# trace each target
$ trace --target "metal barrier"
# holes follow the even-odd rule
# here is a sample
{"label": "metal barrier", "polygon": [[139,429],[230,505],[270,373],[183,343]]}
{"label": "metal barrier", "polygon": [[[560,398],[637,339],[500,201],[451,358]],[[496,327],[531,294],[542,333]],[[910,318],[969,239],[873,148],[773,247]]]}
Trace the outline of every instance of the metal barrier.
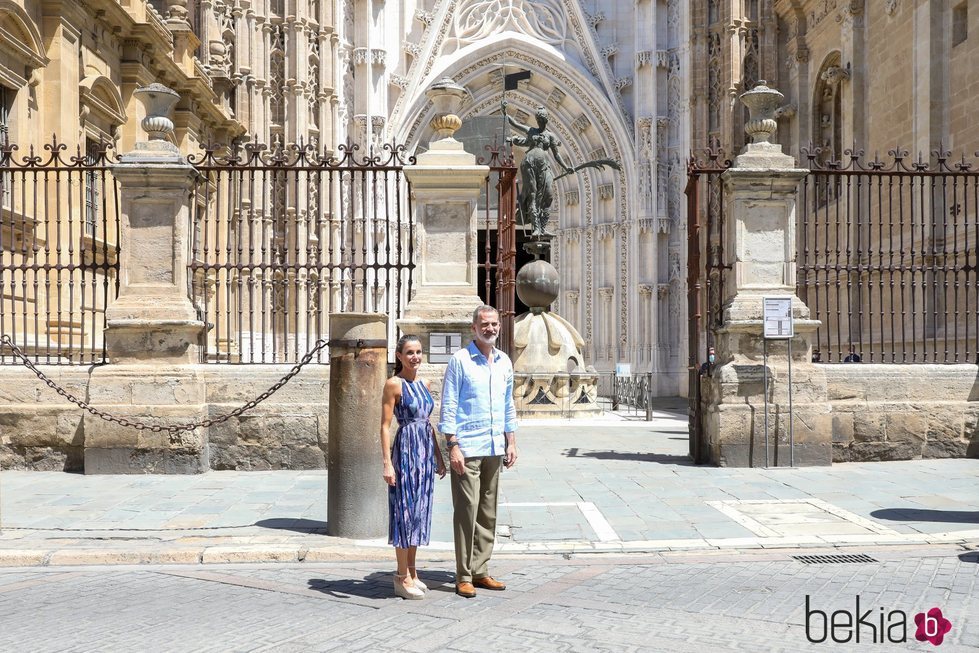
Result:
{"label": "metal barrier", "polygon": [[[820,148],[803,148],[804,163],[811,171],[799,186],[797,208],[797,261],[796,292],[822,324],[815,336],[813,362],[941,363],[979,362],[979,171],[962,157],[955,162],[947,151],[932,151],[932,161],[910,160],[907,150],[890,150],[888,160],[863,161],[863,151],[846,151],[844,161],[828,160]],[[721,175],[731,164],[720,151],[710,150],[689,162],[688,205],[688,274],[690,333],[690,371],[695,372],[720,325],[724,278],[730,268],[723,264],[726,229]]]}
{"label": "metal barrier", "polygon": [[[303,145],[268,147],[252,143],[224,152],[213,146],[188,161],[201,173],[192,208],[192,254],[189,272],[191,297],[210,329],[201,362],[262,363],[294,363],[310,350],[316,341],[328,335],[327,314],[350,312],[386,312],[389,317],[389,340],[397,341],[397,322],[410,296],[414,256],[414,230],[409,185],[403,173],[404,152],[401,146],[384,146],[382,156],[356,157],[357,146],[340,146],[338,156]],[[321,352],[319,362],[326,362],[328,354]]]}
{"label": "metal barrier", "polygon": [[599,375],[598,392],[599,401],[605,410],[614,411],[626,411],[634,415],[642,415],[646,421],[651,421],[653,417],[653,385],[652,372],[625,376],[618,376],[613,372]]}
{"label": "metal barrier", "polygon": [[[105,362],[104,332],[106,307],[118,293],[120,208],[118,186],[110,172],[115,158],[109,154],[111,144],[88,141],[85,149],[78,145],[73,156],[55,137],[40,156],[32,146],[22,155],[15,144],[0,143],[0,331],[33,362],[47,364],[97,364]],[[20,364],[19,360],[4,350],[0,358],[1,364]]]}

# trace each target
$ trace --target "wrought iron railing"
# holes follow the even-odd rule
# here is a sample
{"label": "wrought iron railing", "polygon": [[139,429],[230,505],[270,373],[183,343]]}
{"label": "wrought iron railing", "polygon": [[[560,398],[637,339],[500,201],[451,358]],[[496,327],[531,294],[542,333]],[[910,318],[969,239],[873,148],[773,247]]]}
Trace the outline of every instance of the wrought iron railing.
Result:
{"label": "wrought iron railing", "polygon": [[[910,159],[907,150],[890,150],[888,160],[864,160],[862,151],[846,151],[844,161],[827,160],[819,148],[804,148],[802,165],[811,171],[798,190],[796,218],[797,258],[797,293],[821,325],[814,337],[814,362],[950,363],[979,361],[979,169],[961,157],[955,162],[945,150],[934,151],[930,161]],[[710,151],[690,161],[688,193],[690,368],[694,374],[721,323],[724,279],[731,266],[725,264],[725,222],[722,174],[731,164],[720,151]]]}
{"label": "wrought iron railing", "polygon": [[339,312],[386,312],[389,317],[389,340],[397,340],[397,322],[411,293],[414,233],[409,186],[402,171],[406,156],[401,146],[384,146],[382,155],[358,156],[358,146],[341,146],[337,155],[301,145],[271,148],[252,143],[226,151],[212,146],[190,161],[202,175],[196,186],[192,214],[191,297],[209,328],[203,355],[204,362],[259,363],[292,363],[300,359],[320,338],[328,337],[328,315]]}
{"label": "wrought iron railing", "polygon": [[932,160],[911,159],[907,150],[890,150],[887,160],[864,160],[863,151],[845,151],[843,160],[823,163],[819,148],[802,151],[811,172],[801,184],[797,212],[797,292],[822,324],[815,337],[813,358],[825,362],[939,363],[977,362],[979,326],[979,218],[979,170],[963,158],[955,161],[942,149],[932,152]]}
{"label": "wrought iron railing", "polygon": [[[55,138],[39,152],[32,146],[23,154],[15,144],[0,144],[0,330],[34,362],[48,364],[89,364],[105,362],[104,338],[105,309],[118,293],[119,192],[110,170],[114,160],[108,143],[90,145],[86,151],[79,145],[71,155],[68,147]],[[18,361],[7,352],[0,352],[0,364],[14,364]]]}

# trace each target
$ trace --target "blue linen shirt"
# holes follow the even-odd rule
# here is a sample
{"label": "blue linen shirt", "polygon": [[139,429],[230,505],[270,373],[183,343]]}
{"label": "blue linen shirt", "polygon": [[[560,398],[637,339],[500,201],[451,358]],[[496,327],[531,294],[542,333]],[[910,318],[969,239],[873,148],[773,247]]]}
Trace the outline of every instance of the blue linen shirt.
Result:
{"label": "blue linen shirt", "polygon": [[505,433],[517,430],[516,410],[513,399],[513,368],[509,356],[494,348],[492,366],[472,341],[467,347],[456,352],[448,362],[442,386],[439,432],[448,435],[455,435],[459,443],[459,447],[464,457],[499,456],[505,453]]}

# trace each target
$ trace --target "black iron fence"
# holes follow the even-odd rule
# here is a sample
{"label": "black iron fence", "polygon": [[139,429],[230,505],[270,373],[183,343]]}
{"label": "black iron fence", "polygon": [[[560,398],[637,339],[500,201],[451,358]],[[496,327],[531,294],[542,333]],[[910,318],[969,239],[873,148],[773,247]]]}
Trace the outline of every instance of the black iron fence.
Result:
{"label": "black iron fence", "polygon": [[[910,159],[907,151],[891,150],[888,160],[865,161],[862,152],[847,152],[845,161],[825,161],[819,148],[804,149],[802,165],[811,171],[798,190],[796,229],[797,248],[796,291],[822,325],[815,335],[813,359],[817,362],[938,363],[979,362],[979,217],[979,170],[963,158],[953,162],[948,152],[934,151],[930,160]],[[712,151],[690,161],[688,191],[688,269],[691,379],[695,373],[721,322],[722,288],[731,266],[725,264],[725,223],[722,175],[731,164],[720,152]]]}
{"label": "black iron fence", "polygon": [[[91,364],[104,362],[105,308],[118,294],[119,189],[111,174],[112,157],[109,144],[89,141],[86,147],[76,146],[74,154],[55,138],[39,152],[33,147],[22,153],[15,144],[0,144],[0,330],[37,364]],[[19,363],[7,352],[0,352],[0,364]]]}
{"label": "black iron fence", "polygon": [[223,152],[212,146],[190,161],[200,173],[192,213],[191,297],[209,328],[203,355],[204,362],[257,363],[295,363],[321,338],[328,337],[328,314],[340,312],[386,312],[389,317],[389,340],[397,340],[396,319],[402,315],[411,291],[414,234],[409,187],[403,173],[404,152],[402,147],[385,146],[381,156],[358,156],[357,146],[341,146],[337,155],[298,145],[268,149],[264,145],[248,144]]}
{"label": "black iron fence", "polygon": [[934,151],[930,160],[911,160],[907,151],[891,150],[887,160],[863,160],[863,152],[846,152],[845,160],[822,164],[819,149],[802,150],[811,171],[799,190],[797,230],[798,253],[797,292],[823,326],[816,333],[814,358],[824,362],[938,363],[977,362],[979,325],[979,218],[979,171],[963,158],[953,162],[948,151]]}

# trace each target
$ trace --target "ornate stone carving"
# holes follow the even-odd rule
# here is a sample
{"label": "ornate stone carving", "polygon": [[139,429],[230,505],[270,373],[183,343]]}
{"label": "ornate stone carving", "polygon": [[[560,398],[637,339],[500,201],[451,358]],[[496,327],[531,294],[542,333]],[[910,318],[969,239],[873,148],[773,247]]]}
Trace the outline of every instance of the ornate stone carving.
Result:
{"label": "ornate stone carving", "polygon": [[639,283],[638,288],[639,294],[643,297],[647,299],[651,298],[652,294],[655,289],[655,285],[650,283]]}
{"label": "ornate stone carving", "polygon": [[614,296],[614,288],[608,286],[598,287],[599,296],[607,302]]}
{"label": "ornate stone carving", "polygon": [[897,10],[898,6],[898,0],[885,0],[884,5],[884,11],[887,16],[893,16]]}
{"label": "ornate stone carving", "polygon": [[612,200],[614,197],[614,184],[603,184],[598,186],[599,196],[601,200]]}
{"label": "ornate stone carving", "polygon": [[415,58],[419,57],[421,53],[421,45],[419,44],[407,41],[402,42],[402,50],[407,54]]}
{"label": "ornate stone carving", "polygon": [[547,100],[547,104],[552,107],[556,108],[561,105],[567,95],[559,88],[555,87],[549,94]]}
{"label": "ornate stone carving", "polygon": [[577,206],[579,203],[579,192],[576,188],[565,192],[565,206]]}
{"label": "ornate stone carving", "polygon": [[579,290],[568,290],[564,292],[567,301],[570,306],[574,306],[578,304],[579,298]]}
{"label": "ornate stone carving", "polygon": [[607,153],[605,147],[598,147],[590,151],[588,155],[590,159],[603,159],[607,158]]}
{"label": "ornate stone carving", "polygon": [[607,59],[612,58],[618,54],[619,49],[617,44],[614,43],[604,46],[600,51],[601,56]]}
{"label": "ornate stone carving", "polygon": [[621,92],[625,88],[633,85],[634,81],[633,77],[629,76],[625,76],[614,79],[614,86],[617,91]]}
{"label": "ornate stone carving", "polygon": [[844,81],[849,81],[851,74],[848,65],[846,68],[839,66],[829,66],[820,74],[820,79],[826,82],[831,86],[835,86]]}
{"label": "ornate stone carving", "polygon": [[581,237],[581,228],[568,228],[563,231],[565,237],[568,242],[579,242]]}
{"label": "ornate stone carving", "polygon": [[603,223],[596,225],[596,231],[600,240],[608,240],[613,238],[618,227],[618,223]]}
{"label": "ornate stone carving", "polygon": [[553,45],[562,44],[568,37],[568,11],[558,0],[461,0],[454,12],[453,36],[463,44],[475,42],[504,31],[514,31]]}
{"label": "ornate stone carving", "polygon": [[414,18],[423,24],[427,28],[431,26],[434,20],[434,16],[432,12],[420,9],[416,9],[414,14]]}
{"label": "ornate stone carving", "polygon": [[653,52],[649,50],[644,50],[636,53],[636,64],[637,68],[640,68],[651,65],[653,58]]}
{"label": "ornate stone carving", "polygon": [[598,25],[605,20],[605,15],[600,10],[594,13],[586,14],[586,20],[593,30],[597,30]]}
{"label": "ornate stone carving", "polygon": [[389,83],[394,86],[403,90],[406,90],[409,86],[410,82],[408,77],[396,74],[392,74],[389,78]]}
{"label": "ornate stone carving", "polygon": [[581,114],[571,123],[571,127],[577,131],[577,132],[582,133],[588,129],[591,125],[589,118],[585,114]]}

